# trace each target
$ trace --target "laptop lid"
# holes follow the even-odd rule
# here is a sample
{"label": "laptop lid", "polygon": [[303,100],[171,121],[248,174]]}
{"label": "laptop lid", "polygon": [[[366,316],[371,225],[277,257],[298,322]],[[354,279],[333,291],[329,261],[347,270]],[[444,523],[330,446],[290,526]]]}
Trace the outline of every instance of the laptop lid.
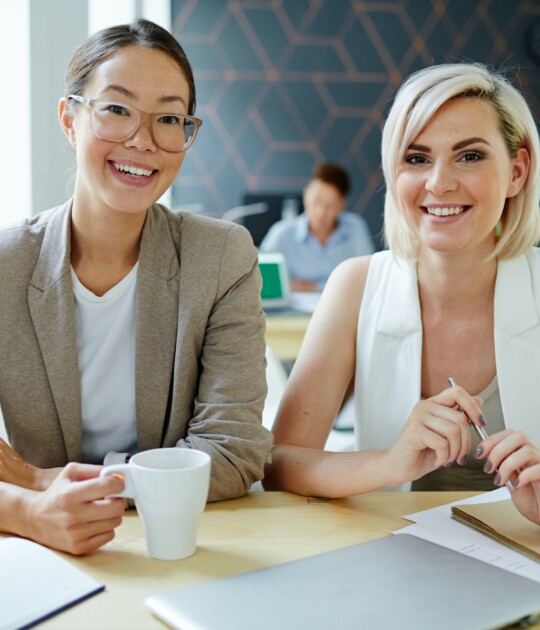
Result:
{"label": "laptop lid", "polygon": [[290,306],[290,287],[289,280],[285,258],[282,253],[259,253],[259,267],[262,278],[262,286],[261,293],[262,305],[265,310],[274,309],[286,308]]}
{"label": "laptop lid", "polygon": [[540,584],[470,557],[404,533],[356,545],[276,566],[175,590],[147,598],[145,602],[155,615],[173,628],[184,630],[295,630],[303,628],[314,630],[356,630],[360,628],[432,630],[477,630],[503,627],[540,611]]}

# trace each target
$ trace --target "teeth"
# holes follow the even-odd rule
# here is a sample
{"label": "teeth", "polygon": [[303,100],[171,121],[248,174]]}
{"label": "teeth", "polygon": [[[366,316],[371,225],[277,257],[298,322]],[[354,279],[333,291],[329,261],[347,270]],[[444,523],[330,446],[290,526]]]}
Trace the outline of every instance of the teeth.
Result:
{"label": "teeth", "polygon": [[145,176],[147,177],[151,175],[153,171],[126,165],[122,165],[114,162],[112,164],[116,170],[126,173],[133,176]]}
{"label": "teeth", "polygon": [[429,214],[440,216],[457,215],[464,211],[464,207],[444,207],[443,208],[439,207],[435,208],[429,207],[426,208]]}

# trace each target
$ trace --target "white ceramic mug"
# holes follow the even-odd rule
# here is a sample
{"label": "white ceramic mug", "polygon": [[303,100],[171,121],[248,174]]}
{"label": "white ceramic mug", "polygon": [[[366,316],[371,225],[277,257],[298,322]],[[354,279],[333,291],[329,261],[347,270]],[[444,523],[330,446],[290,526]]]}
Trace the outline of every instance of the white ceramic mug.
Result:
{"label": "white ceramic mug", "polygon": [[116,495],[134,499],[143,524],[148,553],[153,558],[167,560],[175,560],[189,557],[195,553],[198,526],[207,501],[210,479],[211,457],[206,453],[198,450],[178,448],[164,448],[144,451],[132,456],[129,463],[104,467],[101,471],[100,475],[121,474],[125,479],[125,489]]}

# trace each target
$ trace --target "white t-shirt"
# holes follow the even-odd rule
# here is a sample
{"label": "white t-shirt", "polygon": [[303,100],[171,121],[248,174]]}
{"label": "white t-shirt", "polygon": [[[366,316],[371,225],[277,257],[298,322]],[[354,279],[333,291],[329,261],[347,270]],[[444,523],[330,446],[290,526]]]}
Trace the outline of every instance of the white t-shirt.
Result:
{"label": "white t-shirt", "polygon": [[82,422],[83,426],[82,445],[83,461],[89,463],[102,463],[104,456],[110,451],[134,453],[136,445],[135,366],[136,298],[137,263],[123,279],[100,298],[83,286],[72,269],[72,276],[76,313],[78,359],[81,378]]}

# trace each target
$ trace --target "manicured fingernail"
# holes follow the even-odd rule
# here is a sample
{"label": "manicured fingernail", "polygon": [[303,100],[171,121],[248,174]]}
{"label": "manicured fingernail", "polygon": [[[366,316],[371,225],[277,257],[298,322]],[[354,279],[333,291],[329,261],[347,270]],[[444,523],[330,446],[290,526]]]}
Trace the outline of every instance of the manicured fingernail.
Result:
{"label": "manicured fingernail", "polygon": [[466,454],[465,454],[458,459],[458,464],[462,466],[464,466],[466,463],[468,459],[468,455]]}
{"label": "manicured fingernail", "polygon": [[123,475],[119,473],[114,473],[112,476],[120,480],[125,482],[126,477]]}
{"label": "manicured fingernail", "polygon": [[516,489],[519,485],[519,481],[520,483],[519,477],[514,480],[515,481],[510,482],[513,488]]}
{"label": "manicured fingernail", "polygon": [[479,415],[478,418],[479,421],[482,426],[485,426],[486,424],[486,422],[483,416],[481,415]]}
{"label": "manicured fingernail", "polygon": [[477,447],[474,452],[474,456],[477,458],[480,458],[484,452],[482,447]]}
{"label": "manicured fingernail", "polygon": [[491,462],[490,464],[489,459],[487,462],[486,460],[484,467],[483,466],[483,471],[486,473],[490,473],[492,469]]}
{"label": "manicured fingernail", "polygon": [[501,485],[501,477],[499,473],[497,473],[493,481],[494,485],[498,486]]}

